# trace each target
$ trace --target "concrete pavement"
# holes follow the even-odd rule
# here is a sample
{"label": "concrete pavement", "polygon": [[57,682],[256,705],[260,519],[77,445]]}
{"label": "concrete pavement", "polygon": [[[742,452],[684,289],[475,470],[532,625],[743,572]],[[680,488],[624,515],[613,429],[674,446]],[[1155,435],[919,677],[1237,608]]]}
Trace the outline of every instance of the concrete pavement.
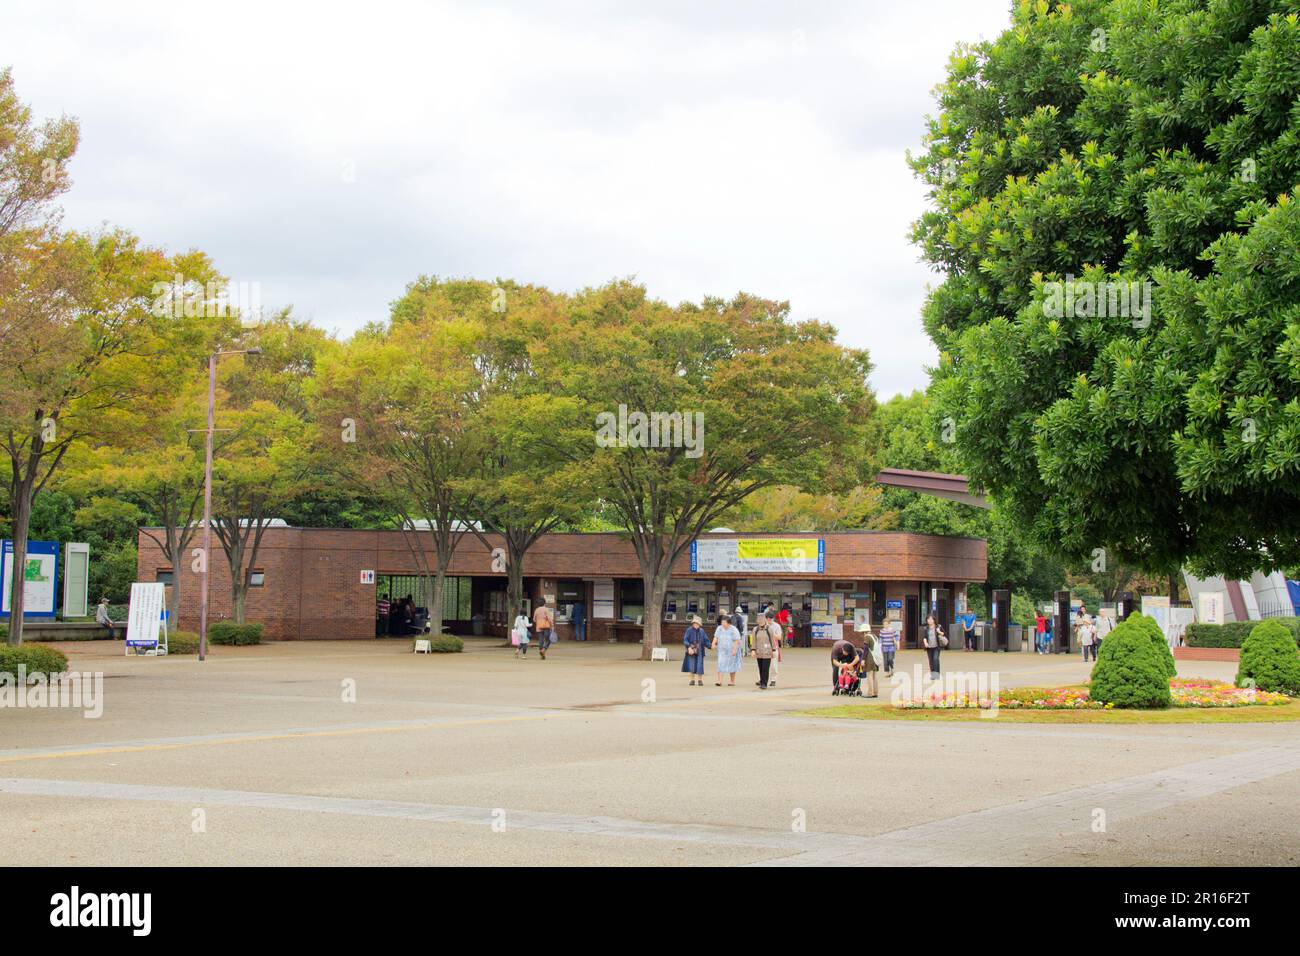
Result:
{"label": "concrete pavement", "polygon": [[[320,642],[214,649],[209,660],[124,658],[119,643],[64,645],[76,670],[104,673],[104,716],[93,720],[67,709],[0,709],[0,862],[12,864],[523,864],[696,865],[1197,863],[1294,865],[1300,861],[1300,742],[1294,724],[1178,725],[1039,725],[1005,722],[839,721],[793,716],[812,705],[830,704],[828,656],[824,650],[788,650],[777,688],[759,692],[750,660],[734,688],[688,687],[677,662],[642,663],[634,646],[561,643],[547,659],[518,659],[495,641],[470,640],[465,655],[411,655],[405,642]],[[1080,682],[1089,669],[1079,658],[946,652],[946,669],[997,671],[1002,686]],[[1228,664],[1182,662],[1185,676],[1226,677]],[[898,666],[909,673],[923,655],[905,651]]]}

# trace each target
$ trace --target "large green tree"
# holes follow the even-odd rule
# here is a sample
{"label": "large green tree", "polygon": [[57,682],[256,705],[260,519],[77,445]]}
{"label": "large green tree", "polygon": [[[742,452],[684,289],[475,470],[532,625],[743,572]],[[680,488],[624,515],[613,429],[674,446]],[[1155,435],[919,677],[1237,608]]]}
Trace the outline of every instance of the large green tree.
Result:
{"label": "large green tree", "polygon": [[464,473],[452,483],[463,504],[466,527],[489,549],[500,539],[507,582],[507,602],[512,616],[523,607],[523,563],[529,550],[546,532],[579,524],[587,512],[587,484],[565,467],[566,461],[548,437],[566,422],[570,401],[558,401],[547,390],[548,371],[536,363],[547,341],[568,325],[567,297],[540,287],[512,282],[420,277],[391,309],[393,326],[472,321],[473,339],[464,370],[472,374],[464,389]]}
{"label": "large green tree", "polygon": [[231,583],[231,613],[237,624],[245,621],[247,596],[264,535],[284,511],[311,494],[313,437],[308,414],[308,384],[313,375],[317,359],[329,340],[327,334],[284,312],[245,330],[237,346],[261,349],[259,354],[231,356],[220,363],[216,426],[222,429],[220,451],[214,451],[212,530],[224,554]]}
{"label": "large green tree", "polygon": [[938,420],[953,427],[962,469],[1041,544],[1078,563],[1103,548],[1110,562],[1168,574],[1184,563],[1199,571],[1237,574],[1294,563],[1300,556],[1300,218],[1288,193],[1300,180],[1300,28],[1292,3],[1275,0],[1086,0],[1070,5],[1043,0],[1014,7],[1011,28],[992,41],[964,46],[954,54],[914,170],[931,185],[931,207],[914,226],[914,239],[943,278],[924,306],[925,326],[942,353],[930,386]]}
{"label": "large green tree", "polygon": [[[571,473],[587,482],[629,535],[641,570],[646,608],[643,653],[647,658],[660,643],[662,608],[672,565],[695,539],[757,490],[784,484],[810,491],[847,490],[861,483],[866,471],[866,439],[875,403],[866,381],[871,366],[865,352],[838,345],[833,328],[817,321],[791,321],[788,304],[746,295],[671,306],[648,297],[644,288],[629,282],[615,282],[576,296],[569,335],[550,338],[540,362],[557,400],[571,401],[574,416],[568,429],[557,429],[551,440],[569,456]],[[659,415],[661,425],[676,415],[679,428],[639,428],[632,415]]]}
{"label": "large green tree", "polygon": [[477,319],[450,315],[427,317],[412,311],[386,325],[367,328],[350,340],[324,351],[310,389],[312,415],[323,446],[332,450],[332,467],[353,487],[369,487],[397,517],[413,561],[426,581],[430,622],[436,634],[442,624],[443,592],[452,557],[465,534],[471,533],[462,481],[476,467],[476,437],[469,431],[478,379],[473,361],[483,332]]}
{"label": "large green tree", "polygon": [[[987,542],[988,571],[983,588],[984,600],[980,607],[990,607],[992,589],[1005,588],[1039,601],[1064,584],[1065,569],[1049,550],[1036,543],[995,500],[988,509],[896,488],[885,488],[881,504],[886,510],[881,522],[882,526],[919,534],[941,534],[984,538]],[[935,419],[935,408],[927,395],[916,391],[907,396],[899,395],[881,405],[879,415],[884,436],[879,457],[889,467],[923,471],[954,473],[960,469],[960,459],[952,441],[953,430]]]}

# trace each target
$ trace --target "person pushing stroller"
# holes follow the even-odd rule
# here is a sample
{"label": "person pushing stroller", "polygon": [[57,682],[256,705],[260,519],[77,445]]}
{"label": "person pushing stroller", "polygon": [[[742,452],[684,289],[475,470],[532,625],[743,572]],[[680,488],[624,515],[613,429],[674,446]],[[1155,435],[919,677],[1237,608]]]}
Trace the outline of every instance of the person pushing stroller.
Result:
{"label": "person pushing stroller", "polygon": [[857,693],[859,681],[858,676],[861,659],[857,649],[850,641],[841,639],[832,646],[831,651],[833,695],[852,695]]}

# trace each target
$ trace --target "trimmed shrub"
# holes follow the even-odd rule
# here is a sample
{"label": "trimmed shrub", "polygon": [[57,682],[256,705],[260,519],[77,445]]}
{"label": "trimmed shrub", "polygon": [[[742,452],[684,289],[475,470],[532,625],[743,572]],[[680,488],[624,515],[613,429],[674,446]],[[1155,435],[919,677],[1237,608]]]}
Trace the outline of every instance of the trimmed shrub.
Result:
{"label": "trimmed shrub", "polygon": [[[1261,622],[1255,621],[1231,622],[1220,625],[1199,623],[1188,624],[1185,635],[1186,645],[1196,647],[1221,648],[1240,648],[1255,626]],[[1297,646],[1300,647],[1300,618],[1270,618],[1288,630]]]}
{"label": "trimmed shrub", "polygon": [[1169,675],[1164,657],[1152,637],[1152,629],[1158,636],[1166,654],[1170,653],[1159,628],[1151,618],[1137,613],[1118,625],[1102,642],[1098,660],[1093,669],[1089,693],[1090,699],[1118,708],[1162,709],[1171,705]]}
{"label": "trimmed shrub", "polygon": [[9,627],[5,624],[0,624],[0,642],[7,642],[9,634]]}
{"label": "trimmed shrub", "polygon": [[1258,689],[1286,694],[1292,696],[1300,696],[1300,656],[1286,627],[1276,620],[1266,620],[1256,624],[1243,644],[1236,679],[1237,686],[1248,686],[1249,681]]}
{"label": "trimmed shrub", "polygon": [[168,636],[168,655],[177,655],[197,654],[199,643],[199,637],[197,633],[186,631],[173,631]]}
{"label": "trimmed shrub", "polygon": [[263,625],[259,623],[236,624],[230,621],[218,621],[210,625],[208,629],[208,640],[210,644],[243,646],[248,645],[262,644]]}
{"label": "trimmed shrub", "polygon": [[451,635],[441,635],[432,639],[431,646],[431,650],[435,653],[459,653],[464,651],[464,642],[461,638]]}
{"label": "trimmed shrub", "polygon": [[40,674],[46,676],[66,672],[68,667],[67,657],[60,650],[37,644],[25,644],[15,647],[0,644],[0,673],[6,673],[17,679],[19,665],[25,665],[25,673],[29,676]]}

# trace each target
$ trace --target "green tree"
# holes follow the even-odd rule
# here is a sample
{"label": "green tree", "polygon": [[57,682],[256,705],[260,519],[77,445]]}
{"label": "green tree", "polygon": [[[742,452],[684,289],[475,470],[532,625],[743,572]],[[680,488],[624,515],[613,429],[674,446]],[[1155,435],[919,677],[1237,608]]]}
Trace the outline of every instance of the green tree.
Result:
{"label": "green tree", "polygon": [[394,325],[450,321],[473,322],[471,380],[467,385],[464,441],[467,471],[452,482],[454,492],[461,497],[467,527],[488,549],[494,548],[493,533],[503,541],[508,603],[512,616],[524,606],[523,564],[528,550],[545,534],[560,527],[580,524],[586,513],[588,484],[564,469],[565,459],[547,438],[565,424],[568,405],[545,392],[546,371],[535,364],[546,340],[565,324],[567,298],[542,288],[509,281],[449,280],[420,277],[392,309]]}
{"label": "green tree", "polygon": [[[590,482],[596,497],[618,516],[637,556],[645,591],[644,656],[660,644],[661,612],[672,565],[695,539],[757,490],[785,484],[808,491],[847,490],[863,482],[874,401],[866,383],[870,367],[866,353],[837,345],[833,329],[820,321],[790,322],[788,304],[746,295],[672,307],[648,297],[643,286],[617,281],[575,297],[569,333],[549,339],[539,360],[555,398],[575,401],[570,425],[550,438],[569,459],[569,472]],[[633,414],[648,416],[639,425]],[[619,419],[631,426],[620,432]],[[658,414],[659,428],[648,421]]]}
{"label": "green tree", "polygon": [[[975,606],[984,611],[991,606],[993,589],[1004,588],[1023,595],[1028,603],[1045,600],[1064,583],[1064,568],[1048,549],[1038,544],[995,500],[988,509],[896,488],[885,488],[882,505],[889,511],[883,525],[912,533],[950,535],[985,538],[988,549],[988,571],[983,587],[983,600]],[[952,423],[939,420],[928,396],[918,391],[907,396],[899,395],[881,405],[880,415],[883,437],[880,458],[885,466],[912,470],[951,473],[959,472],[961,463],[954,443],[945,439],[953,437]]]}
{"label": "green tree", "polygon": [[435,634],[441,629],[445,580],[454,552],[465,534],[471,533],[467,512],[467,493],[460,484],[477,465],[475,437],[469,431],[478,380],[474,362],[482,331],[477,321],[452,315],[433,318],[398,308],[388,326],[371,328],[322,353],[310,394],[311,414],[323,447],[330,449],[333,466],[353,487],[370,487],[399,519],[408,551],[427,584],[430,619]]}
{"label": "green tree", "polygon": [[280,516],[280,512],[311,493],[307,484],[311,472],[312,432],[308,419],[307,384],[313,375],[317,358],[328,339],[326,334],[285,312],[247,328],[238,346],[261,349],[261,354],[230,356],[219,365],[220,393],[216,425],[225,431],[219,455],[214,450],[212,528],[224,554],[231,582],[232,617],[236,624],[245,624],[247,594],[265,532]]}
{"label": "green tree", "polygon": [[1243,575],[1300,559],[1300,315],[1293,306],[1300,288],[1300,220],[1287,193],[1300,181],[1300,116],[1293,107],[1300,88],[1300,22],[1288,3],[1253,0],[1207,4],[1198,0],[1087,0],[1070,5],[1042,0],[1017,4],[1010,29],[992,41],[963,46],[953,54],[915,171],[930,184],[932,207],[914,226],[914,239],[943,278],[924,306],[925,326],[942,353],[930,389],[938,417],[952,421],[962,469],[1042,545],[1077,563],[1104,547],[1111,561],[1171,575],[1184,563],[1201,572]]}

